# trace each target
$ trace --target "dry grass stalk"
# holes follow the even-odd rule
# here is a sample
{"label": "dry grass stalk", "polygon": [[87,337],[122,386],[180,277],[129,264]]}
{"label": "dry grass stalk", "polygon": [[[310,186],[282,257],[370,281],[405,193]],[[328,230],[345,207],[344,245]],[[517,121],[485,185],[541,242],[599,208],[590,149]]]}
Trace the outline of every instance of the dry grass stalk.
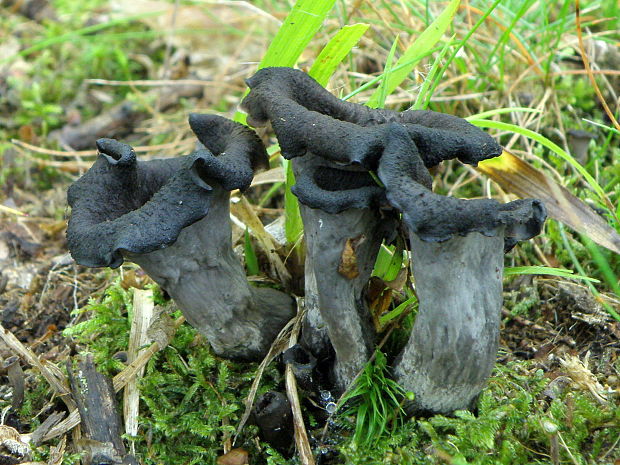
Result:
{"label": "dry grass stalk", "polygon": [[[93,157],[98,154],[97,150],[65,151],[48,149],[30,144],[16,139],[12,139],[11,143],[17,146],[31,151],[37,153],[59,157],[70,158]],[[133,147],[135,152],[139,153],[146,152],[152,152],[161,150],[178,149],[176,150],[190,148],[195,144],[195,141],[190,139],[182,139],[174,142],[162,144],[146,146],[139,146]]]}
{"label": "dry grass stalk", "polygon": [[295,318],[291,319],[282,329],[272,344],[269,351],[260,364],[255,375],[251,388],[244,402],[245,406],[245,411],[239,423],[233,442],[234,445],[239,435],[250,417],[258,389],[265,369],[273,360],[276,357],[286,349],[288,344],[289,334],[298,321],[303,321],[303,314],[298,314]]}
{"label": "dry grass stalk", "polygon": [[[287,363],[285,374],[285,379],[287,395],[292,408],[295,441],[300,460],[303,465],[314,465],[315,461],[311,450],[304,422],[299,399],[296,380],[291,365]],[[303,320],[301,316],[304,311],[300,311],[291,332],[288,345],[290,349],[296,344]],[[303,308],[298,301],[298,309]]]}
{"label": "dry grass stalk", "polygon": [[[147,331],[155,315],[155,308],[153,300],[153,293],[151,289],[146,290],[134,289],[133,302],[133,315],[131,325],[128,348],[128,362],[131,363],[137,358],[140,348],[152,341],[147,333]],[[134,377],[128,381],[124,392],[123,413],[125,425],[125,433],[132,436],[136,436],[138,432],[139,394],[138,382],[144,372],[144,366],[137,371]],[[131,454],[135,454],[135,443],[131,440],[130,447]]]}
{"label": "dry grass stalk", "polygon": [[9,348],[17,355],[29,364],[37,368],[55,392],[65,403],[70,411],[76,410],[76,406],[70,395],[70,391],[68,387],[68,381],[64,374],[54,365],[48,362],[40,360],[38,356],[20,342],[11,332],[0,325],[0,337]]}
{"label": "dry grass stalk", "polygon": [[580,389],[589,391],[597,401],[604,405],[607,401],[605,390],[601,384],[596,379],[594,375],[587,366],[588,363],[589,353],[583,362],[577,357],[569,355],[566,358],[560,359],[560,363],[576,386]]}
{"label": "dry grass stalk", "polygon": [[603,108],[609,119],[617,130],[620,130],[620,125],[608,105],[594,77],[588,56],[585,49],[583,38],[580,9],[580,4],[579,0],[575,0],[575,8],[576,26],[579,43],[579,51],[583,61],[584,67],[593,88]]}
{"label": "dry grass stalk", "polygon": [[57,445],[51,447],[48,460],[47,465],[61,465],[63,461],[63,457],[65,452],[66,446],[66,436],[63,436]]}
{"label": "dry grass stalk", "polygon": [[257,240],[259,246],[267,256],[273,273],[285,286],[290,282],[291,276],[277,252],[278,247],[274,241],[273,237],[266,231],[260,219],[255,211],[255,206],[251,205],[244,196],[240,196],[239,201],[235,202],[231,202],[231,213],[247,226],[252,234]]}
{"label": "dry grass stalk", "polygon": [[[167,341],[164,343],[163,339],[157,338],[157,340],[148,347],[141,350],[135,360],[128,365],[125,369],[113,378],[113,385],[116,393],[125,387],[127,383],[134,379],[137,373],[144,368],[152,356],[167,345]],[[46,434],[43,439],[44,441],[49,440],[62,435],[79,425],[80,421],[79,411],[75,408],[66,419],[59,423]],[[172,325],[175,331],[185,321],[185,317],[179,317]]]}

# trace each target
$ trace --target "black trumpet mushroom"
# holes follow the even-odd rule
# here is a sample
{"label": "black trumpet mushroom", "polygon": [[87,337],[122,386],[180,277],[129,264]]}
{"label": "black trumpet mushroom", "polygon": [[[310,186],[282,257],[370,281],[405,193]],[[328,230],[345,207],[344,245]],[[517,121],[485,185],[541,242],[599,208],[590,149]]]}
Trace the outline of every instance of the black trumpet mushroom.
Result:
{"label": "black trumpet mushroom", "polygon": [[437,195],[416,181],[421,163],[419,152],[406,130],[394,123],[388,128],[385,149],[380,160],[377,174],[385,187],[388,201],[401,212],[409,235],[416,292],[419,300],[419,310],[408,342],[394,364],[394,376],[405,389],[415,392],[415,400],[407,409],[417,413],[446,413],[469,407],[483,388],[494,366],[498,346],[502,292],[504,253],[519,241],[529,239],[539,233],[547,214],[541,200],[524,199],[502,204],[493,200],[464,200]]}
{"label": "black trumpet mushroom", "polygon": [[278,332],[294,314],[292,297],[273,289],[253,287],[247,282],[243,267],[232,251],[229,206],[230,190],[249,188],[255,169],[267,166],[267,157],[264,147],[253,131],[219,116],[192,114],[189,121],[203,148],[183,157],[139,162],[131,146],[109,139],[97,140],[99,157],[91,168],[68,189],[68,202],[72,209],[67,232],[67,239],[70,251],[77,263],[92,267],[119,267],[125,259],[139,264],[149,276],[170,294],[189,322],[205,336],[217,354],[230,358],[255,360],[264,355]]}
{"label": "black trumpet mushroom", "polygon": [[340,167],[311,153],[292,161],[297,182],[293,189],[294,194],[299,198],[306,245],[305,280],[305,289],[307,316],[303,327],[302,342],[320,358],[328,351],[330,340],[335,354],[334,377],[339,388],[344,389],[362,368],[372,353],[375,340],[374,329],[364,294],[365,289],[383,239],[393,234],[395,223],[393,215],[382,213],[378,207],[384,196],[382,190],[367,172]]}
{"label": "black trumpet mushroom", "polygon": [[[387,207],[401,214],[410,239],[414,277],[420,308],[410,339],[394,364],[394,376],[405,388],[417,394],[409,410],[447,413],[459,408],[468,408],[484,386],[496,358],[502,297],[503,254],[519,241],[531,238],[539,233],[547,214],[540,200],[526,199],[503,204],[489,199],[466,200],[440,196],[431,191],[432,180],[427,168],[453,158],[472,165],[501,154],[502,148],[487,134],[460,118],[430,111],[403,111],[378,110],[338,100],[303,72],[287,68],[265,68],[246,81],[251,90],[242,103],[252,124],[262,125],[270,121],[285,158],[292,158],[298,182],[294,191],[306,208],[302,210],[309,258],[306,270],[306,300],[317,303],[321,318],[310,309],[308,316],[313,341],[319,341],[318,329],[323,322],[336,353],[336,377],[343,387],[364,364],[368,354],[367,311],[362,302],[361,288],[367,279],[379,244],[394,224],[385,221],[383,210]],[[345,247],[361,235],[365,237],[366,249],[357,249],[357,261],[364,264],[364,271],[342,288],[335,276]],[[346,358],[354,350],[356,357]]]}

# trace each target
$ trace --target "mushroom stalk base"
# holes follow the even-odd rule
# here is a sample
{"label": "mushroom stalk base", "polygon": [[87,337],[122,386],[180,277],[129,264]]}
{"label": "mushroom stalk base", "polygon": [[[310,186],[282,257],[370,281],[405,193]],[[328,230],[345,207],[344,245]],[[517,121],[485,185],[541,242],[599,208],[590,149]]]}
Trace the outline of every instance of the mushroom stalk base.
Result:
{"label": "mushroom stalk base", "polygon": [[423,242],[414,234],[410,234],[413,263],[413,270],[419,303],[419,310],[410,339],[395,363],[394,376],[405,389],[415,392],[415,399],[408,409],[409,413],[449,413],[455,410],[469,408],[485,385],[495,363],[498,341],[502,296],[503,252],[504,242],[503,233],[490,237],[474,232],[464,236],[455,236],[450,240],[440,243]]}
{"label": "mushroom stalk base", "polygon": [[126,258],[140,265],[150,277],[169,293],[182,311],[188,322],[205,336],[217,354],[227,358],[246,360],[258,360],[265,354],[280,330],[293,316],[293,301],[290,296],[270,288],[255,288],[247,282],[242,265],[232,251],[229,211],[229,192],[216,186],[209,212],[203,219],[183,229],[175,243],[165,248],[141,255],[125,253]]}

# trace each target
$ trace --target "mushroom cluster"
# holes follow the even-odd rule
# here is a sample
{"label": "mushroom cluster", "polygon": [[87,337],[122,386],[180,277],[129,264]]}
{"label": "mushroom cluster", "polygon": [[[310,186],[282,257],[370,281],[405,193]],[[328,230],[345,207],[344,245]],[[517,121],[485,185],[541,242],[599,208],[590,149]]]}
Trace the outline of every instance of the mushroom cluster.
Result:
{"label": "mushroom cluster", "polygon": [[[451,158],[470,164],[499,155],[502,149],[491,137],[460,118],[430,111],[395,111],[375,109],[338,100],[302,71],[286,68],[264,68],[246,81],[251,90],[242,103],[252,126],[271,124],[285,158],[291,159],[297,182],[292,191],[299,198],[306,242],[305,285],[306,318],[301,339],[305,349],[316,359],[334,351],[333,378],[338,389],[345,389],[368,360],[377,339],[364,294],[380,245],[393,240],[400,225],[407,231],[412,253],[412,267],[420,308],[412,333],[393,366],[394,378],[417,395],[411,407],[414,411],[446,412],[470,406],[488,378],[496,356],[502,295],[503,252],[539,233],[546,216],[541,201],[529,199],[502,204],[490,199],[462,200],[432,193],[429,168]],[[111,140],[98,140],[99,157],[93,167],[69,189],[68,197],[72,212],[68,230],[68,245],[78,264],[117,267],[126,259],[137,263],[173,297],[191,324],[204,334],[218,355],[251,360],[260,357],[294,312],[291,296],[273,289],[251,287],[232,251],[229,215],[229,191],[248,188],[255,169],[267,166],[266,151],[257,136],[248,128],[214,115],[191,115],[189,124],[203,147],[187,156],[173,159],[138,162],[130,146]],[[343,267],[344,252],[354,259]]]}
{"label": "mushroom cluster", "polygon": [[[264,68],[246,81],[251,91],[241,104],[249,116],[248,121],[256,127],[270,122],[285,158],[291,159],[299,183],[292,189],[301,202],[308,253],[306,264],[306,301],[311,303],[304,331],[309,350],[315,350],[319,342],[328,339],[335,350],[335,379],[340,388],[346,387],[365,364],[372,349],[374,335],[363,293],[382,240],[394,232],[395,212],[400,213],[411,243],[413,271],[420,307],[410,339],[394,364],[394,375],[403,387],[417,394],[411,410],[443,413],[468,407],[481,390],[493,366],[497,350],[502,291],[503,254],[518,242],[538,235],[547,213],[539,199],[516,200],[505,205],[490,199],[465,200],[441,196],[432,192],[429,168],[453,157],[471,165],[501,154],[502,148],[488,135],[461,118],[430,111],[394,111],[370,108],[337,99],[304,72],[288,68]],[[358,272],[351,275],[337,272],[344,249],[355,243]]]}

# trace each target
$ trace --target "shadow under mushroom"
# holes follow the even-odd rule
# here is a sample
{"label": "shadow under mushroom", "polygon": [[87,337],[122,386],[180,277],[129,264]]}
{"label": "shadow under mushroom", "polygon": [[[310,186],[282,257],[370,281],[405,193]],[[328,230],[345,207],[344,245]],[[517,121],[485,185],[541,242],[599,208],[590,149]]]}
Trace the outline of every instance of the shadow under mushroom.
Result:
{"label": "shadow under mushroom", "polygon": [[138,162],[131,146],[109,139],[100,139],[97,143],[100,156],[90,170],[69,188],[68,201],[72,209],[67,232],[68,245],[76,263],[93,267],[119,267],[125,259],[139,264],[176,302],[189,322],[205,336],[217,354],[235,359],[257,359],[264,355],[278,332],[293,315],[293,301],[290,296],[270,288],[255,288],[248,283],[242,266],[232,251],[229,206],[229,190],[249,188],[254,170],[267,164],[266,152],[257,136],[249,129],[218,116],[194,114],[190,116],[190,125],[205,148],[184,157]]}
{"label": "shadow under mushroom", "polygon": [[[361,232],[376,231],[380,221],[377,206],[361,199],[385,199],[390,206],[401,212],[410,237],[414,276],[421,307],[409,341],[395,363],[394,374],[402,385],[416,394],[412,410],[444,413],[461,408],[467,408],[483,387],[494,363],[497,346],[502,295],[503,253],[521,240],[529,239],[539,233],[546,215],[542,203],[537,200],[518,200],[504,205],[490,199],[464,200],[441,196],[431,192],[431,177],[426,169],[452,157],[474,165],[482,160],[500,155],[502,149],[491,137],[460,118],[429,111],[404,111],[377,110],[338,100],[303,72],[287,68],[265,68],[247,81],[251,91],[242,104],[253,124],[271,123],[285,157],[293,160],[299,182],[294,191],[308,208],[302,213],[308,246],[310,281],[316,280],[316,290],[306,285],[306,300],[315,298],[336,353],[336,368],[350,351],[357,350],[355,364],[359,372],[365,331],[350,323],[362,321],[368,316],[359,317],[359,282],[348,282],[348,292],[338,288],[340,298],[335,300],[330,297],[338,285],[334,277],[345,242]],[[371,268],[380,240],[373,235],[367,251],[357,252]],[[348,367],[341,370],[340,382],[349,381],[356,370]],[[361,171],[352,190],[344,179],[353,171]],[[349,173],[325,189],[325,178],[339,179],[333,170]],[[382,185],[379,190],[369,182],[370,171],[375,171]],[[362,206],[366,219],[358,212],[352,221],[347,216]],[[309,312],[310,326],[317,327],[319,319]],[[353,345],[339,349],[341,340],[354,341]],[[357,231],[349,225],[364,223]],[[367,280],[369,275],[360,273],[360,280]],[[330,215],[327,230],[325,211]]]}

